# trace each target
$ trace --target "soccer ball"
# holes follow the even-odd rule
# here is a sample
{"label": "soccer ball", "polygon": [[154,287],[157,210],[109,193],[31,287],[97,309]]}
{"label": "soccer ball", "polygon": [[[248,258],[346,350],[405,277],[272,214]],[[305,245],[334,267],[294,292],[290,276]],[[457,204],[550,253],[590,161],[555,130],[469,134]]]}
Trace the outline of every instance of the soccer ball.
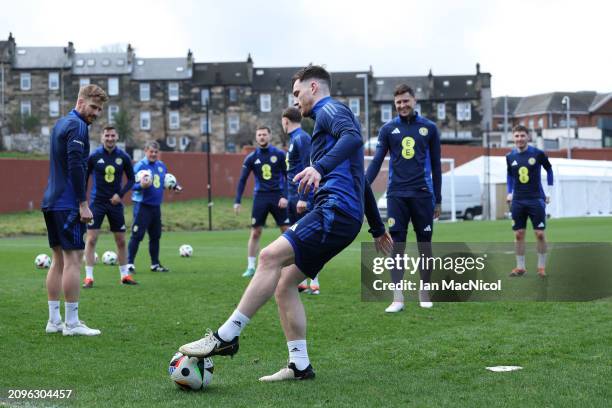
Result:
{"label": "soccer ball", "polygon": [[164,188],[167,189],[172,189],[176,187],[177,183],[176,177],[173,175],[169,173],[167,173],[164,178]]}
{"label": "soccer ball", "polygon": [[102,262],[107,265],[115,265],[117,262],[118,257],[116,253],[112,251],[105,251],[102,257]]}
{"label": "soccer ball", "polygon": [[200,390],[211,384],[214,369],[213,360],[208,358],[187,357],[178,351],[172,358],[168,368],[171,380],[180,388],[186,390]]}
{"label": "soccer ball", "polygon": [[152,174],[151,170],[147,169],[143,169],[143,170],[138,171],[135,176],[135,181],[138,183],[145,180],[149,180],[149,182],[152,178]]}
{"label": "soccer ball", "polygon": [[180,256],[183,257],[191,257],[193,253],[193,249],[190,245],[186,244],[180,246],[179,251]]}
{"label": "soccer ball", "polygon": [[51,263],[51,259],[48,255],[44,254],[39,254],[35,259],[35,266],[39,269],[46,269],[50,267]]}

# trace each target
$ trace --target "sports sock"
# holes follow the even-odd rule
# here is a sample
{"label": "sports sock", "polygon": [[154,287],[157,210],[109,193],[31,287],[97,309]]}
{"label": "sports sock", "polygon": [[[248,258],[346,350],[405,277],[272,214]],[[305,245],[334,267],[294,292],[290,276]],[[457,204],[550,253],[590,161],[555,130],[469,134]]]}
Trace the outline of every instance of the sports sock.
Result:
{"label": "sports sock", "polygon": [[393,301],[396,302],[404,302],[404,296],[402,290],[397,289],[393,291]]}
{"label": "sports sock", "polygon": [[307,350],[306,340],[295,340],[287,342],[289,354],[289,361],[294,363],[298,370],[304,370],[310,363],[308,355]]}
{"label": "sports sock", "polygon": [[128,270],[128,265],[121,265],[120,264],[119,269],[120,272],[121,278],[125,277],[129,275]]}
{"label": "sports sock", "polygon": [[317,287],[319,286],[318,275],[313,279],[311,279],[310,285],[313,286],[317,286]]}
{"label": "sports sock", "polygon": [[229,318],[218,330],[218,334],[221,339],[225,341],[231,341],[234,337],[239,336],[244,327],[249,323],[250,319],[246,316],[241,313],[237,308]]}
{"label": "sports sock", "polygon": [[69,302],[65,302],[65,308],[66,324],[71,326],[75,325],[79,323],[78,312],[78,302],[71,303]]}
{"label": "sports sock", "polygon": [[308,279],[304,279],[304,281],[303,281],[298,285],[300,286],[307,287],[308,285]]}
{"label": "sports sock", "polygon": [[49,313],[49,321],[56,324],[60,322],[61,321],[60,306],[60,301],[48,301]]}
{"label": "sports sock", "polygon": [[545,268],[546,263],[546,259],[547,255],[546,253],[538,253],[538,268]]}
{"label": "sports sock", "polygon": [[247,258],[248,262],[248,269],[255,269],[256,261],[256,257],[250,257],[250,256]]}
{"label": "sports sock", "polygon": [[517,267],[519,269],[525,269],[525,256],[523,255],[516,255]]}
{"label": "sports sock", "polygon": [[94,267],[92,266],[85,266],[86,276],[86,278],[94,280],[93,279],[93,273]]}

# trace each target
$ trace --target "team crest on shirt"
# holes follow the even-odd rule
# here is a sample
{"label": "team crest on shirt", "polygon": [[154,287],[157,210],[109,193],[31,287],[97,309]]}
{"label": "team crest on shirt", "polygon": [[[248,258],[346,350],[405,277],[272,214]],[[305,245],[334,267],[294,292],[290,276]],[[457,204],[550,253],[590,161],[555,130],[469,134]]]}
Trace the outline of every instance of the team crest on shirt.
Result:
{"label": "team crest on shirt", "polygon": [[116,157],[115,162],[117,165],[121,165],[123,161],[122,158],[117,158]]}
{"label": "team crest on shirt", "polygon": [[271,163],[276,163],[278,159],[277,160],[277,156],[270,156],[272,157],[270,159]]}
{"label": "team crest on shirt", "polygon": [[419,130],[419,134],[423,136],[427,136],[428,134],[428,129],[425,127],[421,127]]}
{"label": "team crest on shirt", "polygon": [[135,234],[138,230],[138,225],[135,224],[132,229],[132,230]]}
{"label": "team crest on shirt", "polygon": [[532,157],[528,159],[529,166],[530,165],[534,165],[536,162],[535,158]]}
{"label": "team crest on shirt", "polygon": [[389,227],[393,227],[395,224],[395,219],[392,217],[391,216],[388,220],[388,225]]}

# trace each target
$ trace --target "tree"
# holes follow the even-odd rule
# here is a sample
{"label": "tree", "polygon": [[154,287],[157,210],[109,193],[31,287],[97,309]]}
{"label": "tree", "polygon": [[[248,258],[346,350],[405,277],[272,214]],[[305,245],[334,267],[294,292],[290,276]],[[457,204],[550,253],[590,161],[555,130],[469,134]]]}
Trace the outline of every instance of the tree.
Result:
{"label": "tree", "polygon": [[133,147],[133,134],[129,115],[126,109],[122,105],[117,114],[116,112],[113,116],[114,125],[120,138],[122,138],[125,142],[127,147]]}

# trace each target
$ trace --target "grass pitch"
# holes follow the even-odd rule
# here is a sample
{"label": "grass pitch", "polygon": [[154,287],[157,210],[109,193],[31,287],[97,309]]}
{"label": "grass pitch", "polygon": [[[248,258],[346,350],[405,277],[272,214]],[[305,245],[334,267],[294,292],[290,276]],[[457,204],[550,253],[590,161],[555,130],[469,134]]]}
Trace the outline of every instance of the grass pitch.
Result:
{"label": "grass pitch", "polygon": [[[43,333],[47,317],[45,271],[34,269],[33,258],[40,252],[50,253],[44,236],[0,238],[0,352],[3,370],[0,380],[0,405],[6,403],[7,389],[72,389],[76,395],[69,401],[29,401],[34,406],[66,405],[119,407],[266,406],[421,406],[425,407],[446,406],[492,407],[497,406],[610,406],[612,383],[612,316],[610,299],[579,303],[441,303],[426,311],[411,303],[404,312],[392,316],[382,313],[387,303],[360,303],[359,242],[370,238],[366,232],[327,266],[321,276],[322,291],[320,296],[302,295],[309,319],[307,346],[318,377],[310,382],[259,384],[256,378],[276,371],[286,363],[287,352],[274,301],[268,302],[242,334],[240,352],[232,359],[216,356],[213,383],[205,392],[184,392],[176,389],[167,376],[167,364],[178,346],[201,336],[206,327],[217,328],[234,309],[247,282],[241,275],[246,265],[247,230],[203,232],[167,232],[162,237],[161,261],[173,271],[167,274],[149,273],[146,239],[140,247],[135,278],[142,284],[136,287],[121,287],[117,267],[98,265],[95,270],[95,289],[81,291],[80,317],[93,327],[102,329],[102,335],[95,338],[67,338]],[[437,224],[434,236],[437,241],[512,241],[509,221]],[[551,241],[612,241],[612,218],[550,220],[548,234]],[[508,373],[490,373],[484,366],[519,365],[525,369]],[[178,247],[187,242],[195,248],[193,258],[179,258]],[[109,233],[99,240],[98,253],[114,248]],[[264,244],[278,235],[278,229],[267,228],[264,233]]]}

